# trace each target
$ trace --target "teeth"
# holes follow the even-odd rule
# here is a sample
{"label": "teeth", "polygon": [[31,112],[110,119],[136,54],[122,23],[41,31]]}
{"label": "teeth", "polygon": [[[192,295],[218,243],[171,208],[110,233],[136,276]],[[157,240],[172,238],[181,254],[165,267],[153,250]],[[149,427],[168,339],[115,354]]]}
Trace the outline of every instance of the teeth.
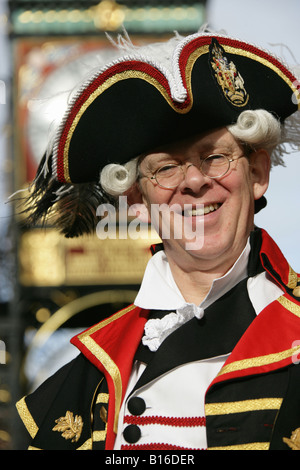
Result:
{"label": "teeth", "polygon": [[218,209],[220,206],[220,204],[216,203],[217,204],[212,204],[199,208],[186,211],[186,215],[189,216],[202,216],[211,212]]}

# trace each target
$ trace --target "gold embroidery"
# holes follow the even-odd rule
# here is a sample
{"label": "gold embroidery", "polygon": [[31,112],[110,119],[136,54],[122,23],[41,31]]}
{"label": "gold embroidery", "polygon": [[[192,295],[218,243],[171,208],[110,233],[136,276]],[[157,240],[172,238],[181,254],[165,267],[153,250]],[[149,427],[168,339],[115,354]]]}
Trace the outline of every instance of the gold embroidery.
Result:
{"label": "gold embroidery", "polygon": [[[246,51],[243,49],[236,48],[232,46],[223,45],[225,52],[243,56],[249,58],[262,64],[272,70],[290,87],[293,92],[298,96],[299,91],[295,85],[294,81],[292,82],[288,76],[284,73],[274,64],[272,62],[249,51]],[[300,109],[300,101],[298,104],[298,109]]]}
{"label": "gold embroidery", "polygon": [[293,431],[290,438],[283,438],[283,442],[287,444],[292,450],[300,450],[300,428],[297,428],[297,429]]}
{"label": "gold embroidery", "polygon": [[215,447],[209,447],[208,450],[268,450],[269,448],[270,443],[268,442],[255,442],[253,443],[248,443],[244,444],[227,446]]}
{"label": "gold embroidery", "polygon": [[20,416],[23,421],[26,428],[32,439],[35,437],[39,429],[32,416],[28,409],[25,399],[25,397],[24,397],[16,403],[16,407],[18,412]]}
{"label": "gold embroidery", "polygon": [[250,411],[265,410],[276,410],[280,408],[282,402],[282,398],[266,398],[262,399],[257,399],[238,401],[234,402],[216,403],[205,404],[205,412],[206,416],[217,415],[222,415],[226,414],[246,412]]}
{"label": "gold embroidery", "polygon": [[76,415],[74,419],[73,412],[67,411],[65,417],[61,417],[54,421],[57,423],[53,428],[52,431],[57,431],[62,433],[62,435],[66,440],[71,439],[71,442],[76,442],[79,440],[82,430],[83,426],[83,422],[81,416]]}
{"label": "gold embroidery", "polygon": [[96,404],[102,403],[106,403],[107,405],[109,398],[109,394],[107,393],[99,393],[96,399]]}
{"label": "gold embroidery", "polygon": [[223,375],[232,372],[234,372],[246,369],[264,366],[277,362],[281,361],[290,357],[291,357],[299,352],[299,344],[293,348],[276,353],[271,354],[257,357],[240,360],[227,365],[222,368],[218,375]]}
{"label": "gold embroidery", "polygon": [[300,317],[300,306],[283,296],[280,296],[277,300],[282,306],[292,313],[299,317]]}
{"label": "gold embroidery", "polygon": [[225,54],[224,49],[219,45],[217,41],[213,41],[211,49],[211,66],[214,71],[217,82],[221,88],[226,99],[235,106],[242,107],[246,105],[249,99],[249,95],[245,89],[244,85],[244,81],[237,69],[233,61],[229,61]]}
{"label": "gold embroidery", "polygon": [[84,442],[81,446],[76,449],[77,450],[92,450],[92,439],[90,438]]}
{"label": "gold embroidery", "polygon": [[107,432],[107,428],[103,431],[94,431],[93,434],[93,440],[94,442],[98,442],[105,441]]}

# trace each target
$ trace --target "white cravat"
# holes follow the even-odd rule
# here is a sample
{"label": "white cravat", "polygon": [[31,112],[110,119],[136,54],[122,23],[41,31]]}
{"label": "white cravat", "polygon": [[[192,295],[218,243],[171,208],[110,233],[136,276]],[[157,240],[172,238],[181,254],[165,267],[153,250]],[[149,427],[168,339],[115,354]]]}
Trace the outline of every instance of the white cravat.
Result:
{"label": "white cravat", "polygon": [[148,346],[151,351],[156,351],[165,338],[172,332],[195,316],[199,319],[203,317],[205,309],[228,291],[241,280],[247,278],[247,266],[250,249],[249,240],[246,246],[242,253],[230,270],[223,276],[214,280],[208,294],[199,306],[185,301],[174,280],[164,251],[160,251],[152,257],[147,266],[141,287],[134,303],[138,306],[146,309],[175,310],[160,319],[150,319],[145,326],[145,336],[142,338],[143,344]]}

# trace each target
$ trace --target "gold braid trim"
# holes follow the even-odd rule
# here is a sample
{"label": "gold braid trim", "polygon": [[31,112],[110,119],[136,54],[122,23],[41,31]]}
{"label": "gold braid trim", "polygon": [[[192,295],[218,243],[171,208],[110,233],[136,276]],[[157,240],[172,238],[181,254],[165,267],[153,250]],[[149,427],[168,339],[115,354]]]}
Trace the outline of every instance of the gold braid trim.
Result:
{"label": "gold braid trim", "polygon": [[268,450],[269,448],[270,443],[268,442],[252,442],[254,443],[249,443],[237,445],[227,446],[215,447],[211,447],[207,449],[209,450]]}
{"label": "gold braid trim", "polygon": [[97,431],[93,432],[92,438],[90,438],[87,440],[78,448],[75,450],[92,450],[93,441],[94,442],[96,442],[105,441],[106,437],[106,430],[104,431]]}
{"label": "gold braid trim", "polygon": [[27,430],[31,437],[31,439],[35,437],[39,429],[32,416],[27,406],[25,399],[25,397],[24,397],[16,403],[16,407],[19,414]]}
{"label": "gold braid trim", "polygon": [[269,365],[276,362],[279,362],[292,356],[299,352],[299,345],[290,349],[267,355],[251,358],[236,361],[223,367],[219,373],[218,376],[226,374],[231,372],[235,372],[241,370]]}
{"label": "gold braid trim", "polygon": [[285,297],[284,296],[280,296],[277,300],[284,308],[295,315],[300,318],[300,306],[294,302],[293,302]]}
{"label": "gold braid trim", "polygon": [[107,393],[99,393],[97,396],[96,400],[96,404],[103,403],[107,404],[109,399],[109,394]]}
{"label": "gold braid trim", "polygon": [[119,369],[115,363],[105,351],[89,336],[80,338],[80,340],[92,353],[102,364],[111,376],[114,383],[115,391],[115,409],[114,430],[117,430],[119,411],[121,405],[122,387],[122,382],[120,373]]}
{"label": "gold braid trim", "polygon": [[84,442],[81,446],[76,449],[77,450],[92,450],[92,439],[90,438]]}
{"label": "gold braid trim", "polygon": [[263,410],[276,410],[280,408],[282,402],[282,398],[265,398],[261,399],[255,399],[232,402],[216,403],[205,404],[205,412],[206,416],[219,415],[223,415],[228,414],[245,412]]}

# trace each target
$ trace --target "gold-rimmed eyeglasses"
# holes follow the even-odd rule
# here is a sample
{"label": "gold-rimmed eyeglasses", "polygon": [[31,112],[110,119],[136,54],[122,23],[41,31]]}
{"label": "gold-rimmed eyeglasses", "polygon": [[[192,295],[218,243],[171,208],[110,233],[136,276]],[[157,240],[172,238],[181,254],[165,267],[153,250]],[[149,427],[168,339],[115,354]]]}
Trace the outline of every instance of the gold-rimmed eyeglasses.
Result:
{"label": "gold-rimmed eyeglasses", "polygon": [[[152,176],[140,175],[142,177],[147,177],[152,180],[155,180],[159,186],[165,189],[173,189],[180,185],[186,175],[187,169],[193,166],[198,166],[191,163],[187,165],[183,164],[170,164],[164,165],[156,170]],[[234,161],[245,156],[244,154],[236,158],[230,158],[223,154],[212,154],[203,159],[200,160],[199,169],[203,175],[212,179],[219,179],[226,175],[230,168],[230,164]]]}

